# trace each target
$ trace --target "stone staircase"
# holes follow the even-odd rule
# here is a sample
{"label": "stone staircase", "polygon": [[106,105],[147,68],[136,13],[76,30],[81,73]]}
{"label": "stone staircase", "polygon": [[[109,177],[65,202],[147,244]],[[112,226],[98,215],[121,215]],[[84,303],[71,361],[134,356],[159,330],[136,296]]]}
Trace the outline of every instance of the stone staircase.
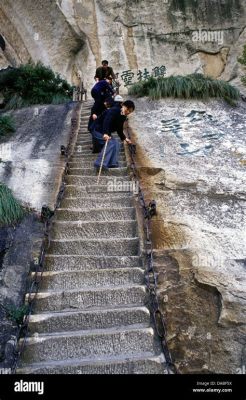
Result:
{"label": "stone staircase", "polygon": [[35,373],[46,374],[166,374],[164,357],[161,351],[160,344],[151,325],[149,310],[146,306],[148,299],[144,282],[144,272],[141,261],[139,246],[138,227],[132,192],[108,192],[107,183],[115,177],[119,180],[129,180],[126,164],[126,159],[123,148],[120,157],[120,167],[103,173],[98,186],[96,173],[93,167],[93,162],[96,156],[91,153],[91,135],[86,131],[90,105],[83,105],[81,116],[81,123],[76,146],[69,163],[69,172],[66,178],[66,192],[60,207],[57,211],[52,229],[51,244],[45,260],[45,270],[35,305],[35,313],[30,317],[29,336],[17,373],[31,374]]}

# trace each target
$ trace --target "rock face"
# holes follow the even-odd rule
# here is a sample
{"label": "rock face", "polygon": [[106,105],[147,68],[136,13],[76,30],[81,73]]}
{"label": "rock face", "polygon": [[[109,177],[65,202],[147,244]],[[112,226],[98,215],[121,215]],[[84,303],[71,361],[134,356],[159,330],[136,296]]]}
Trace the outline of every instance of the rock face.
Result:
{"label": "rock face", "polygon": [[169,346],[177,365],[182,372],[194,372],[239,373],[245,364],[245,326],[246,320],[245,309],[246,301],[245,290],[246,286],[245,275],[246,256],[245,173],[246,152],[245,141],[245,103],[234,109],[219,102],[204,103],[195,101],[168,100],[157,102],[142,99],[137,101],[137,111],[131,123],[137,135],[140,172],[149,200],[153,198],[157,201],[158,216],[153,219],[153,234],[156,252],[156,267],[159,274],[159,293],[162,310],[166,318]]}
{"label": "rock face", "polygon": [[60,187],[61,178],[65,168],[65,157],[60,157],[60,145],[68,145],[71,123],[72,110],[76,108],[75,104],[68,105],[31,107],[12,112],[17,128],[16,132],[9,138],[1,139],[0,149],[1,153],[0,174],[0,181],[5,183],[9,187],[22,204],[28,204],[33,210],[29,210],[28,214],[19,224],[5,228],[0,227],[0,368],[8,369],[12,366],[14,345],[17,328],[16,321],[11,321],[9,317],[9,311],[11,308],[13,320],[18,317],[24,298],[30,284],[27,280],[31,265],[40,255],[41,244],[44,238],[44,226],[40,221],[39,214],[43,205],[47,204],[53,210]]}
{"label": "rock face", "polygon": [[6,43],[5,51],[0,50],[0,67],[19,64],[29,59],[40,60],[49,65],[72,82],[76,83],[78,71],[82,71],[82,77],[88,87],[92,86],[95,67],[105,58],[109,60],[115,71],[121,73],[126,70],[132,70],[135,75],[133,81],[137,79],[137,71],[147,69],[150,73],[154,67],[165,65],[167,69],[167,75],[201,72],[229,80],[236,79],[241,72],[241,68],[236,59],[242,52],[246,37],[244,0],[179,0],[140,0],[136,1],[102,0],[23,0],[2,0],[0,7],[0,32]]}
{"label": "rock face", "polygon": [[6,142],[0,144],[1,159],[0,166],[0,180],[7,185],[21,202],[27,204],[39,212],[44,204],[48,205],[52,210],[55,203],[58,189],[61,181],[61,177],[65,167],[65,158],[60,156],[60,145],[68,145],[71,122],[72,112],[75,106],[72,102],[65,105],[60,105],[40,106],[21,109],[10,113],[14,119],[17,130]]}

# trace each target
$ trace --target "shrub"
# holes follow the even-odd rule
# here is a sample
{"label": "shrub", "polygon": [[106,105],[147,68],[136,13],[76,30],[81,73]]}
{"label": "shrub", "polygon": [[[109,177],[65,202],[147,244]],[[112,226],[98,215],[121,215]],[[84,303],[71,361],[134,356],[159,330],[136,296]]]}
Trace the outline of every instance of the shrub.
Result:
{"label": "shrub", "polygon": [[0,116],[0,138],[9,134],[15,131],[15,125],[13,119],[9,116]]}
{"label": "shrub", "polygon": [[159,99],[167,97],[190,99],[194,98],[199,99],[218,98],[222,98],[227,102],[234,106],[236,100],[238,100],[240,96],[240,92],[235,88],[225,81],[221,80],[217,80],[210,77],[207,77],[201,74],[192,74],[185,76],[174,76],[157,78],[151,77],[148,80],[136,83],[129,90],[129,94],[139,97],[148,96],[153,99]]}
{"label": "shrub", "polygon": [[3,95],[6,109],[13,109],[36,104],[52,104],[54,98],[59,97],[60,102],[63,98],[63,102],[71,100],[72,92],[72,88],[59,74],[55,74],[52,69],[43,65],[42,63],[38,62],[37,64],[29,63],[16,68],[9,69],[3,72],[0,76],[0,91]]}
{"label": "shrub", "polygon": [[[243,51],[242,57],[238,58],[238,62],[245,66],[246,66],[246,46],[245,44]],[[241,79],[242,83],[246,86],[246,75],[244,75]]]}
{"label": "shrub", "polygon": [[23,321],[23,319],[27,312],[28,308],[27,304],[20,307],[17,307],[12,305],[6,307],[6,313],[8,318],[15,322],[19,325],[21,325]]}
{"label": "shrub", "polygon": [[0,226],[6,226],[15,224],[19,222],[25,216],[27,212],[13,195],[11,190],[5,185],[1,183],[0,184]]}

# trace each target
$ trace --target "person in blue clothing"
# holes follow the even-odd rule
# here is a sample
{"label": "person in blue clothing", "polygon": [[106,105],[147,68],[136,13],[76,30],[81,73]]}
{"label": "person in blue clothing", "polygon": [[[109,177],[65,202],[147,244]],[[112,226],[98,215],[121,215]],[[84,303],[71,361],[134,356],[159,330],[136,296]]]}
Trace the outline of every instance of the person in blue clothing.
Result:
{"label": "person in blue clothing", "polygon": [[[112,97],[108,97],[105,101],[104,103],[105,107],[105,110],[99,115],[98,116],[94,114],[93,117],[93,122],[91,125],[91,134],[97,125],[97,127],[103,126],[102,125],[102,124],[107,112],[110,108],[114,106],[114,101]],[[99,153],[101,149],[102,146],[94,139],[93,134],[92,137],[92,153]]]}
{"label": "person in blue clothing", "polygon": [[109,83],[109,80],[101,79],[94,85],[91,91],[91,95],[94,99],[95,101],[91,110],[91,113],[88,124],[88,129],[91,133],[92,130],[93,122],[96,118],[98,116],[106,109],[104,102],[110,95],[111,97],[115,94],[112,88]]}
{"label": "person in blue clothing", "polygon": [[97,169],[100,167],[104,150],[105,143],[107,140],[107,146],[104,160],[103,164],[103,168],[105,169],[118,167],[118,163],[120,147],[120,143],[118,138],[113,137],[112,133],[117,132],[118,135],[121,141],[129,144],[132,143],[130,139],[126,137],[123,130],[124,126],[124,122],[126,121],[128,115],[132,113],[135,109],[134,103],[130,100],[123,102],[122,108],[115,106],[106,111],[101,117],[96,120],[95,126],[92,134],[95,142],[101,147],[101,151],[99,155],[94,164]]}

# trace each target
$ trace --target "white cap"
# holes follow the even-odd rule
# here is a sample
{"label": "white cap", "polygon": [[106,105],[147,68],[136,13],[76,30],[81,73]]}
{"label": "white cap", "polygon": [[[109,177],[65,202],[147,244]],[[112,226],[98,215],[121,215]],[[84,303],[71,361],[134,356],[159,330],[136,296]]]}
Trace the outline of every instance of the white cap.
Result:
{"label": "white cap", "polygon": [[122,102],[125,100],[121,97],[123,96],[117,95],[114,97],[114,101],[118,102]]}

